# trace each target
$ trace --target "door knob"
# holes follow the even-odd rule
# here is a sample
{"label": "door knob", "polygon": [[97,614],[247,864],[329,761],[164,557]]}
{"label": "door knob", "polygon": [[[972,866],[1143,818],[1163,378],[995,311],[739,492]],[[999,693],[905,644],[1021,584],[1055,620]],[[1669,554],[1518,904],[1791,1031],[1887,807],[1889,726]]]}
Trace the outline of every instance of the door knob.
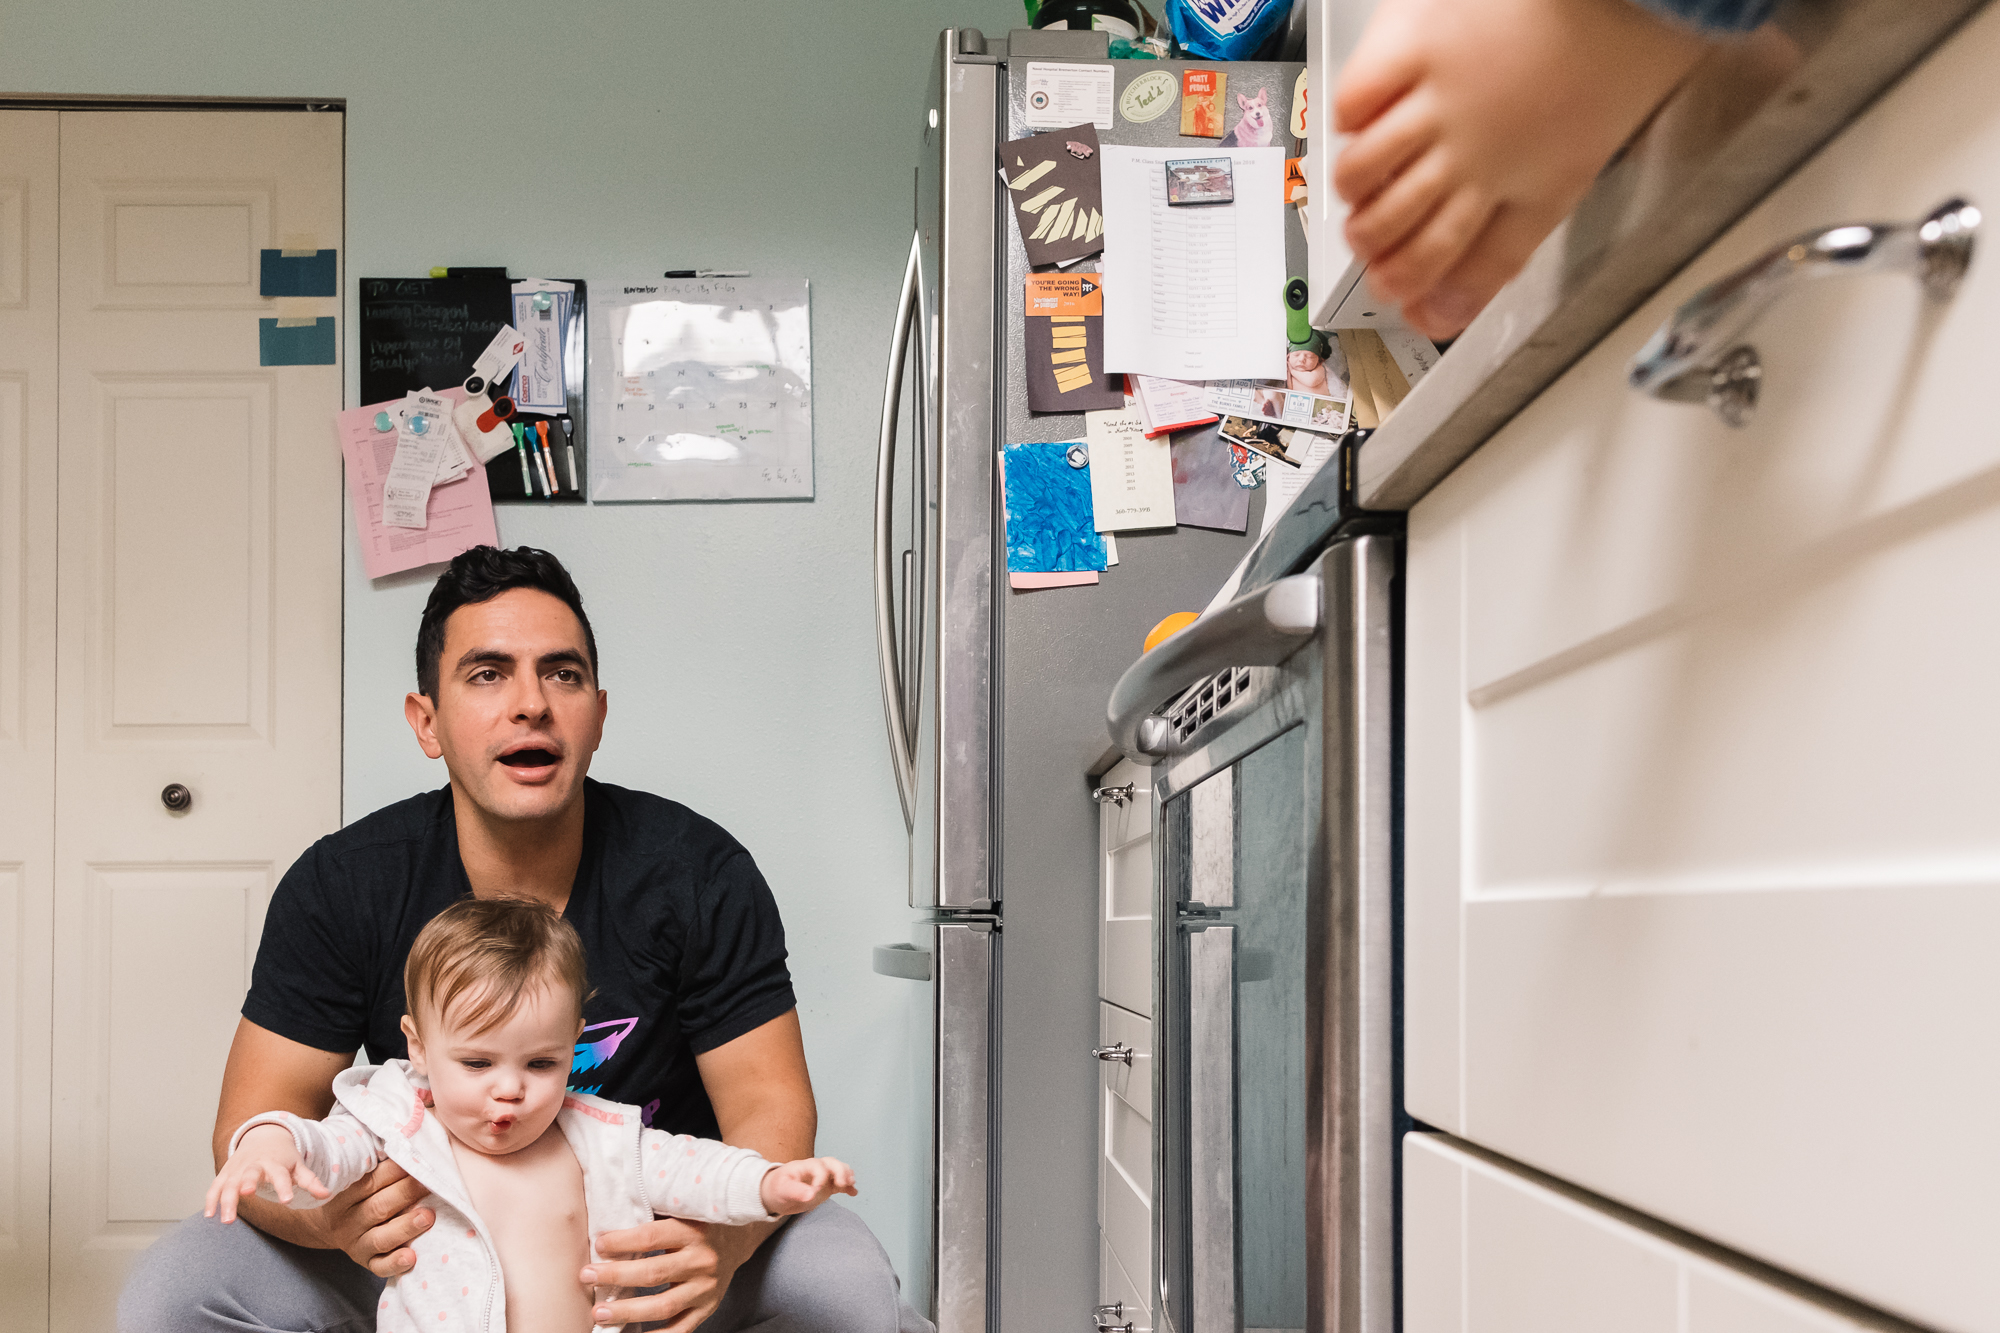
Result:
{"label": "door knob", "polygon": [[170,811],[178,813],[187,811],[192,805],[192,791],[186,786],[178,782],[169,784],[162,789],[160,796],[163,805]]}
{"label": "door knob", "polygon": [[1120,1062],[1130,1066],[1135,1052],[1121,1041],[1107,1047],[1096,1047],[1092,1049],[1093,1056],[1102,1062]]}

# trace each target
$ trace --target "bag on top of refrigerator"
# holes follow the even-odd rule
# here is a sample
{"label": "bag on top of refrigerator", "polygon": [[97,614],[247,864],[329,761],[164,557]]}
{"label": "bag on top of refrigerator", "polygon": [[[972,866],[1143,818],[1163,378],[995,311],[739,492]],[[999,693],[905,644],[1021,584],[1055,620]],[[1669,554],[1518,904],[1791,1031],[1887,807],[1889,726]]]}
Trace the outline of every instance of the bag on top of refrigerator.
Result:
{"label": "bag on top of refrigerator", "polygon": [[1164,0],[1165,18],[1179,44],[1197,58],[1215,60],[1250,60],[1270,36],[1287,22],[1292,6],[1290,0]]}

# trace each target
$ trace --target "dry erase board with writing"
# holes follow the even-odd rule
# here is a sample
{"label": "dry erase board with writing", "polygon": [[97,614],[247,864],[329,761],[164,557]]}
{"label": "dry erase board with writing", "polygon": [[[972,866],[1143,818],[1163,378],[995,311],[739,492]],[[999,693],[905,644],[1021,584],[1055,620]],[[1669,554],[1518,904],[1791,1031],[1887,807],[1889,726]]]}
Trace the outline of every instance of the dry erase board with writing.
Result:
{"label": "dry erase board with writing", "polygon": [[[471,375],[472,365],[502,327],[512,323],[512,278],[492,276],[450,278],[364,278],[360,280],[360,395],[364,405],[397,399],[414,390],[459,386]],[[575,303],[564,366],[565,392],[581,477],[585,450],[585,285],[580,279],[574,281]],[[518,455],[510,450],[487,464],[488,486],[494,500],[551,502],[539,489],[525,490]],[[566,466],[556,503],[581,503],[584,494],[568,487]],[[553,435],[561,431],[554,417],[522,413],[520,421],[550,421]]]}

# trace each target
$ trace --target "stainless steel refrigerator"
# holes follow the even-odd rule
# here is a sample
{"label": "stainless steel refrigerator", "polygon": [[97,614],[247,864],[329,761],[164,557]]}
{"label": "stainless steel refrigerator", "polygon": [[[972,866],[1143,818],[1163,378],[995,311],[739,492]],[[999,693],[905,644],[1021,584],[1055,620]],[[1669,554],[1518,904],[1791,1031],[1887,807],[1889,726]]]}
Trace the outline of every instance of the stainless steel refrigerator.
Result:
{"label": "stainless steel refrigerator", "polygon": [[[876,970],[927,984],[932,1137],[922,1150],[929,1186],[927,1272],[906,1274],[919,1307],[929,1295],[942,1333],[1089,1328],[1096,1292],[1097,819],[1088,777],[1109,751],[1103,701],[1160,617],[1205,606],[1256,538],[1264,491],[1253,492],[1247,535],[1190,528],[1120,537],[1121,563],[1093,587],[1013,593],[1006,585],[994,455],[1004,444],[1083,438],[1081,415],[1029,413],[1021,361],[1025,253],[998,178],[998,144],[1031,134],[1023,107],[1027,62],[1071,60],[1114,67],[1114,106],[1134,77],[1214,62],[1105,61],[1102,34],[1015,33],[1013,50],[970,29],[946,29],[916,113],[913,234],[885,377],[874,535],[876,617],[889,748],[910,833],[909,897],[914,937],[876,950]],[[1301,64],[1229,63],[1229,98],[1265,91],[1282,147]],[[1134,124],[1118,113],[1101,142],[1213,149],[1214,139],[1181,138],[1177,113]],[[1305,275],[1304,237],[1287,209],[1287,272]]]}

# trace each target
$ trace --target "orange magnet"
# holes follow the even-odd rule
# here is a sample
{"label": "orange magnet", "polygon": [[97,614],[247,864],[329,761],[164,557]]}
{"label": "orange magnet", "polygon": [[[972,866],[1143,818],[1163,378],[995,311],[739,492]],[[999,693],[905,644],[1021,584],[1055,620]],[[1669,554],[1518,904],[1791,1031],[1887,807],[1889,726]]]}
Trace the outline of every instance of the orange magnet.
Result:
{"label": "orange magnet", "polygon": [[516,412],[515,403],[509,398],[504,396],[494,400],[493,404],[477,418],[477,427],[482,433],[494,429],[502,422],[511,420]]}

